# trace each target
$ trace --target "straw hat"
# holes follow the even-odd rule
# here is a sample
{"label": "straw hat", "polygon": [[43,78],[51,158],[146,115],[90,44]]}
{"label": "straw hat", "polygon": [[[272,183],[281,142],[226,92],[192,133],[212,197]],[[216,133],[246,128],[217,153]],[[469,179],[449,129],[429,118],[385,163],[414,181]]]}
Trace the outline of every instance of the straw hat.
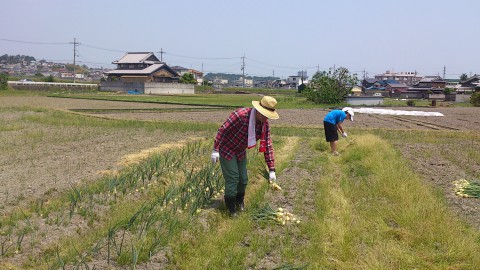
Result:
{"label": "straw hat", "polygon": [[252,101],[252,104],[256,110],[269,119],[278,119],[279,117],[278,113],[276,112],[275,107],[277,103],[276,99],[270,96],[264,96],[259,103],[259,101]]}

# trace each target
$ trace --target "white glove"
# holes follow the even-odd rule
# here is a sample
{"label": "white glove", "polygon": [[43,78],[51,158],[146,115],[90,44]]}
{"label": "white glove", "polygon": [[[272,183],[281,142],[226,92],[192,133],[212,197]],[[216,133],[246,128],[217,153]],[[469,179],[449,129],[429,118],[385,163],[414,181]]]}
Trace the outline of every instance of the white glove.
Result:
{"label": "white glove", "polygon": [[215,150],[213,150],[211,155],[211,159],[213,163],[216,163],[219,159],[219,152]]}
{"label": "white glove", "polygon": [[343,132],[342,135],[343,138],[346,138],[347,137],[347,133],[345,132]]}
{"label": "white glove", "polygon": [[270,171],[269,174],[269,180],[272,181],[276,181],[276,175],[275,171]]}

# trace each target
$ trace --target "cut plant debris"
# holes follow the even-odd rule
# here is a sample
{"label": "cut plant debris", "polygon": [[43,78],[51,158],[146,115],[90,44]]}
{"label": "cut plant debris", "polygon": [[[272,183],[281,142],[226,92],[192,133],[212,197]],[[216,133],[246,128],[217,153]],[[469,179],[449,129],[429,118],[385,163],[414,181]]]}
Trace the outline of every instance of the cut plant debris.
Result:
{"label": "cut plant debris", "polygon": [[480,198],[480,182],[478,181],[469,181],[464,179],[460,179],[460,180],[453,181],[455,186],[454,188],[456,195],[466,198]]}
{"label": "cut plant debris", "polygon": [[258,209],[253,215],[253,220],[260,222],[275,222],[282,225],[293,224],[299,224],[300,220],[293,215],[293,214],[282,208],[277,208],[279,209],[275,210],[268,204],[265,205],[265,206]]}

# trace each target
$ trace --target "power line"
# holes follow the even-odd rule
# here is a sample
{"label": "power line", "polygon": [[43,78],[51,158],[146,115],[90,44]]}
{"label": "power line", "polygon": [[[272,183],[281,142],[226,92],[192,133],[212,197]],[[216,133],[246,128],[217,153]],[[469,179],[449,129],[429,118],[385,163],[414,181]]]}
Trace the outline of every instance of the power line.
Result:
{"label": "power line", "polygon": [[278,68],[293,69],[298,69],[313,68],[317,68],[317,65],[313,66],[301,67],[295,67],[281,66],[270,64],[269,64],[255,60],[251,58],[245,58],[247,59],[254,62],[265,65]]}
{"label": "power line", "polygon": [[[241,66],[240,68],[244,74],[245,70],[246,60],[266,66],[278,68],[289,69],[293,69],[300,70],[311,68],[317,68],[318,70],[318,65],[315,66],[301,67],[281,66],[267,63],[243,56],[229,57],[203,57],[189,56],[172,53],[167,53],[170,55],[176,57],[191,59],[208,60],[224,60],[241,59]],[[88,44],[80,43],[74,41],[74,64],[77,56],[76,54],[77,46],[82,46],[94,49],[106,51],[126,53],[126,50],[121,50],[105,48],[92,45]],[[72,44],[72,42],[65,43],[51,42],[22,41],[18,40],[6,39],[0,38],[2,40],[12,42],[25,43],[29,44],[52,45],[52,44],[59,45],[65,45]],[[163,47],[160,52],[161,56],[161,61],[163,61],[163,54],[167,54],[163,49]]]}
{"label": "power line", "polygon": [[60,45],[71,44],[68,42],[64,43],[54,42],[43,42],[25,41],[15,40],[0,38],[0,40],[12,42],[21,43],[31,44],[48,45]]}
{"label": "power line", "polygon": [[169,53],[169,55],[180,57],[194,59],[211,60],[221,60],[236,59],[240,59],[243,57],[218,57],[212,58],[202,57],[198,57],[186,56],[175,54]]}
{"label": "power line", "polygon": [[42,59],[49,62],[59,62],[57,63],[66,62],[71,62],[71,59],[66,60],[62,59]]}
{"label": "power line", "polygon": [[[79,60],[76,62],[80,63],[89,64],[104,65],[113,65],[110,63],[101,63],[97,62],[85,61]],[[61,60],[64,61],[71,61],[69,60]]]}
{"label": "power line", "polygon": [[104,48],[94,46],[86,44],[82,44],[82,46],[88,47],[90,48],[102,50],[106,51],[119,52],[125,53],[126,51],[117,50]]}

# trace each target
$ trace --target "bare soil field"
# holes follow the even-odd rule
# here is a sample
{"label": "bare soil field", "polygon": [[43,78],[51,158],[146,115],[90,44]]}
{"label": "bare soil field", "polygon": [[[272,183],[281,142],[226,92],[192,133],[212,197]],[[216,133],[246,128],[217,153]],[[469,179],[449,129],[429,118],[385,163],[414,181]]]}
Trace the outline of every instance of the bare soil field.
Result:
{"label": "bare soil field", "polygon": [[21,120],[28,117],[45,117],[46,113],[33,108],[51,108],[63,110],[88,108],[89,109],[113,108],[117,109],[154,108],[164,108],[177,107],[173,105],[139,104],[127,102],[115,102],[88,100],[35,97],[1,97],[0,102],[0,139],[1,143],[0,148],[0,180],[2,184],[0,190],[0,215],[20,204],[28,202],[47,194],[63,191],[84,180],[93,180],[110,171],[120,169],[123,165],[125,158],[146,149],[150,149],[162,144],[174,144],[179,141],[195,139],[203,134],[176,134],[165,132],[161,130],[128,130],[91,127],[80,129],[74,126],[48,126]]}
{"label": "bare soil field", "polygon": [[[160,130],[148,131],[139,130],[134,132],[115,129],[110,130],[63,128],[60,133],[68,138],[54,140],[48,139],[59,135],[60,130],[49,130],[44,127],[32,125],[27,125],[1,132],[2,146],[2,155],[0,159],[0,180],[2,184],[0,191],[0,201],[5,206],[0,209],[0,213],[14,207],[26,199],[31,200],[39,197],[46,193],[62,191],[83,180],[99,177],[103,171],[119,169],[121,161],[125,156],[166,143],[172,143],[200,136],[214,136],[216,129],[207,134],[170,134]],[[400,144],[396,146],[411,163],[417,172],[424,176],[428,183],[440,188],[454,210],[472,224],[480,229],[480,200],[459,198],[452,191],[452,181],[469,174],[479,177],[480,165],[469,161],[467,156],[460,155],[462,162],[453,162],[434,152],[443,151],[450,151],[454,154],[473,145],[444,144],[443,148],[433,145]],[[407,108],[401,110],[416,110],[442,112],[442,117],[396,116],[357,114],[354,122],[345,123],[346,131],[350,128],[368,129],[439,130],[480,131],[480,108],[455,108],[451,107],[421,108],[417,107]],[[173,105],[76,99],[41,97],[1,97],[0,102],[0,122],[7,126],[10,121],[19,121],[28,114],[42,114],[31,110],[13,110],[8,108],[50,108],[62,110],[97,109],[176,109],[186,107],[181,105]],[[104,118],[146,120],[152,121],[222,123],[229,114],[231,110],[205,111],[200,109],[191,111],[113,112],[91,113]],[[314,127],[323,128],[323,118],[328,111],[324,109],[279,109],[280,119],[271,122],[273,130],[276,126]],[[41,148],[27,142],[30,140],[35,142],[41,141]],[[431,159],[420,153],[431,152]],[[473,142],[475,150],[479,148],[478,142]],[[76,137],[70,141],[68,137]]]}
{"label": "bare soil field", "polygon": [[[138,112],[133,111],[123,112],[114,112],[110,111],[90,114],[109,118],[180,122],[201,122],[205,123],[212,122],[221,124],[229,114],[231,110],[205,111],[201,107],[178,105],[108,101],[43,97],[2,97],[0,101],[0,107],[47,107],[68,110],[84,110],[89,109],[93,110],[110,109],[138,110],[145,109],[169,109],[194,108],[190,111],[180,111],[174,110],[170,112],[166,111]],[[444,117],[410,116],[396,116],[365,114],[357,114],[354,122],[349,122],[347,127],[370,128],[409,129],[442,130],[480,130],[480,108],[470,107],[461,108],[449,107],[403,107],[394,109],[414,111],[441,112]],[[271,122],[271,126],[296,126],[323,127],[323,118],[329,110],[325,109],[279,109],[280,119]]]}
{"label": "bare soil field", "polygon": [[[443,117],[411,116],[396,116],[365,114],[357,114],[354,122],[346,123],[347,127],[372,128],[406,129],[443,130],[480,130],[480,108],[416,108],[398,108],[402,110],[407,110],[439,112],[445,115]],[[119,113],[102,113],[102,117],[110,117],[120,119],[155,120],[161,121],[204,122],[214,122],[220,124],[228,117],[230,110],[221,110],[213,112],[209,111],[181,112],[148,113],[142,112],[137,113],[133,112]],[[323,119],[329,110],[323,109],[284,109],[279,111],[280,119],[271,122],[271,126],[298,126],[319,127],[323,128]]]}

